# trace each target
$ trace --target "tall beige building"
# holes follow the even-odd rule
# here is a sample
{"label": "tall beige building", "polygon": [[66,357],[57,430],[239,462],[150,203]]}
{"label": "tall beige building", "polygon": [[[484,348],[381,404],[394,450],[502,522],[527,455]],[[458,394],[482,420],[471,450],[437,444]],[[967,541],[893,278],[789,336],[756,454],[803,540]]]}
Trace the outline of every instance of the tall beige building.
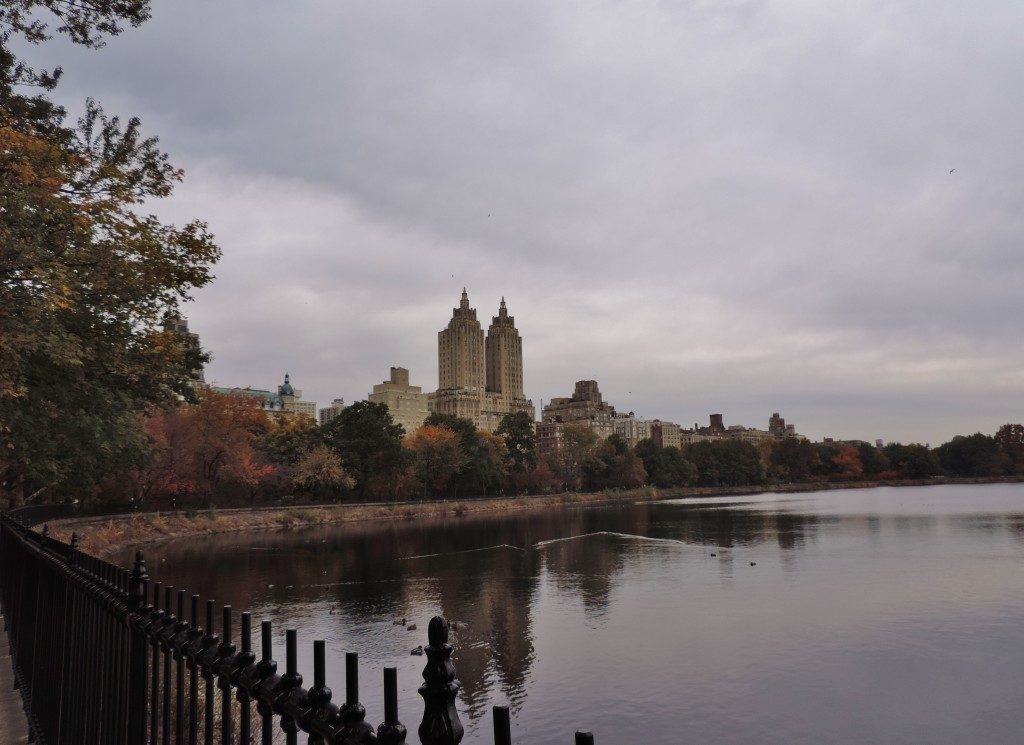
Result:
{"label": "tall beige building", "polygon": [[514,318],[508,315],[505,300],[502,296],[498,316],[494,317],[488,331],[485,344],[486,358],[486,379],[487,391],[505,396],[511,400],[524,399],[523,376],[522,340],[514,324]]}
{"label": "tall beige building", "polygon": [[400,367],[391,367],[389,380],[373,386],[373,391],[368,397],[369,402],[386,404],[394,421],[403,427],[407,434],[411,434],[422,425],[428,414],[428,395],[423,393],[421,386],[410,386],[408,369]]}
{"label": "tall beige building", "polygon": [[470,307],[467,293],[464,287],[459,307],[453,309],[452,318],[446,328],[438,333],[439,388],[429,398],[430,411],[472,420],[480,430],[495,431],[505,414],[523,411],[534,417],[534,405],[524,397],[522,340],[502,298],[497,316],[493,317],[486,338],[474,308]]}
{"label": "tall beige building", "polygon": [[484,391],[486,383],[485,337],[480,323],[477,319],[476,310],[469,307],[468,295],[464,287],[459,307],[454,309],[452,318],[447,327],[438,333],[439,371],[439,390],[449,390],[462,389]]}

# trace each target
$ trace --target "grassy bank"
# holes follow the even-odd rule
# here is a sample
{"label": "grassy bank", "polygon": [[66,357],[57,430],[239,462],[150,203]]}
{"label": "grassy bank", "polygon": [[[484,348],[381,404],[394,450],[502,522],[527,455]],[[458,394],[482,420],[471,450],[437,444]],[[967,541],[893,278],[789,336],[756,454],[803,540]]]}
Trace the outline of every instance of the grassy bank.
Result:
{"label": "grassy bank", "polygon": [[180,537],[257,530],[269,530],[328,524],[459,516],[499,511],[512,511],[677,498],[695,498],[721,496],[738,496],[768,492],[795,493],[827,490],[868,488],[882,486],[917,486],[941,484],[975,484],[1004,482],[1008,479],[936,479],[884,482],[833,482],[734,487],[697,487],[663,490],[647,487],[638,490],[440,501],[299,506],[275,508],[203,510],[143,513],[102,517],[69,518],[49,524],[51,535],[68,542],[73,531],[79,536],[81,547],[93,555],[102,557],[117,551]]}

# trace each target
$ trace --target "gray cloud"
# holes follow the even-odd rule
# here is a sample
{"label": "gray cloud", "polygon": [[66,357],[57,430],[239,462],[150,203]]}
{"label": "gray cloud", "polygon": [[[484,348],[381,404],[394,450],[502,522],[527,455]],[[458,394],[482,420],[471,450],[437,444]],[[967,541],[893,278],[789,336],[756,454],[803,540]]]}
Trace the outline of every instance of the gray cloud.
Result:
{"label": "gray cloud", "polygon": [[576,379],[594,376],[617,407],[689,423],[721,410],[729,421],[761,425],[777,409],[809,434],[931,440],[1021,419],[1024,388],[1018,293],[1024,267],[1021,120],[1020,9],[1005,2],[654,2],[302,2],[180,1],[157,4],[152,22],[95,52],[53,47],[68,73],[59,95],[73,108],[91,94],[113,111],[139,114],[189,173],[185,187],[161,212],[174,219],[206,217],[226,251],[215,285],[199,294],[191,320],[216,357],[209,374],[224,384],[272,385],[286,368],[311,398],[362,398],[393,364],[407,364],[418,384],[436,386],[436,338],[464,284],[483,319],[506,294],[525,340],[527,390],[536,401],[567,393]]}

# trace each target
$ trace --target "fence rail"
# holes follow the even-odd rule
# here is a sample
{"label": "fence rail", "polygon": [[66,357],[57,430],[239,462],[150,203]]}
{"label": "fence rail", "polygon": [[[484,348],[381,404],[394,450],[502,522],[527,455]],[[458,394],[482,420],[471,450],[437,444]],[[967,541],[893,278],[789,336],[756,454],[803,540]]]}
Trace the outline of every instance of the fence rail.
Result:
{"label": "fence rail", "polygon": [[[0,515],[0,595],[17,686],[21,691],[32,739],[43,745],[190,745],[271,744],[283,737],[287,745],[296,745],[302,732],[310,745],[406,744],[407,729],[398,719],[397,668],[383,668],[384,716],[379,726],[373,728],[359,699],[358,655],[352,651],[345,656],[345,702],[338,706],[326,681],[325,641],[314,640],[314,681],[307,689],[297,669],[298,632],[286,629],[285,673],[280,675],[272,650],[272,621],[259,622],[259,659],[253,647],[252,615],[241,613],[239,639],[233,639],[234,611],[230,606],[221,607],[220,634],[216,632],[217,610],[213,601],[150,581],[141,551],[127,570],[81,552],[74,537],[67,545],[6,515]],[[429,622],[423,683],[418,690],[425,705],[417,733],[421,745],[458,745],[465,735],[456,706],[458,689],[447,622],[440,615]],[[507,706],[493,709],[494,744],[511,745],[511,720]],[[594,739],[590,732],[576,732],[575,745],[593,745]]]}

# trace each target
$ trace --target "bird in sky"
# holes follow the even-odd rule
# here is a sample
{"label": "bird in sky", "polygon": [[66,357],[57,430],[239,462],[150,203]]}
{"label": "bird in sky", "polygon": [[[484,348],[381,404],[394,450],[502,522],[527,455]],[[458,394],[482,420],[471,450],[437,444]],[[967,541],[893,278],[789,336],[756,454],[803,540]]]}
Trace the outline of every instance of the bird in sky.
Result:
{"label": "bird in sky", "polygon": [[956,170],[956,168],[951,168],[949,172],[951,174],[955,172]]}

